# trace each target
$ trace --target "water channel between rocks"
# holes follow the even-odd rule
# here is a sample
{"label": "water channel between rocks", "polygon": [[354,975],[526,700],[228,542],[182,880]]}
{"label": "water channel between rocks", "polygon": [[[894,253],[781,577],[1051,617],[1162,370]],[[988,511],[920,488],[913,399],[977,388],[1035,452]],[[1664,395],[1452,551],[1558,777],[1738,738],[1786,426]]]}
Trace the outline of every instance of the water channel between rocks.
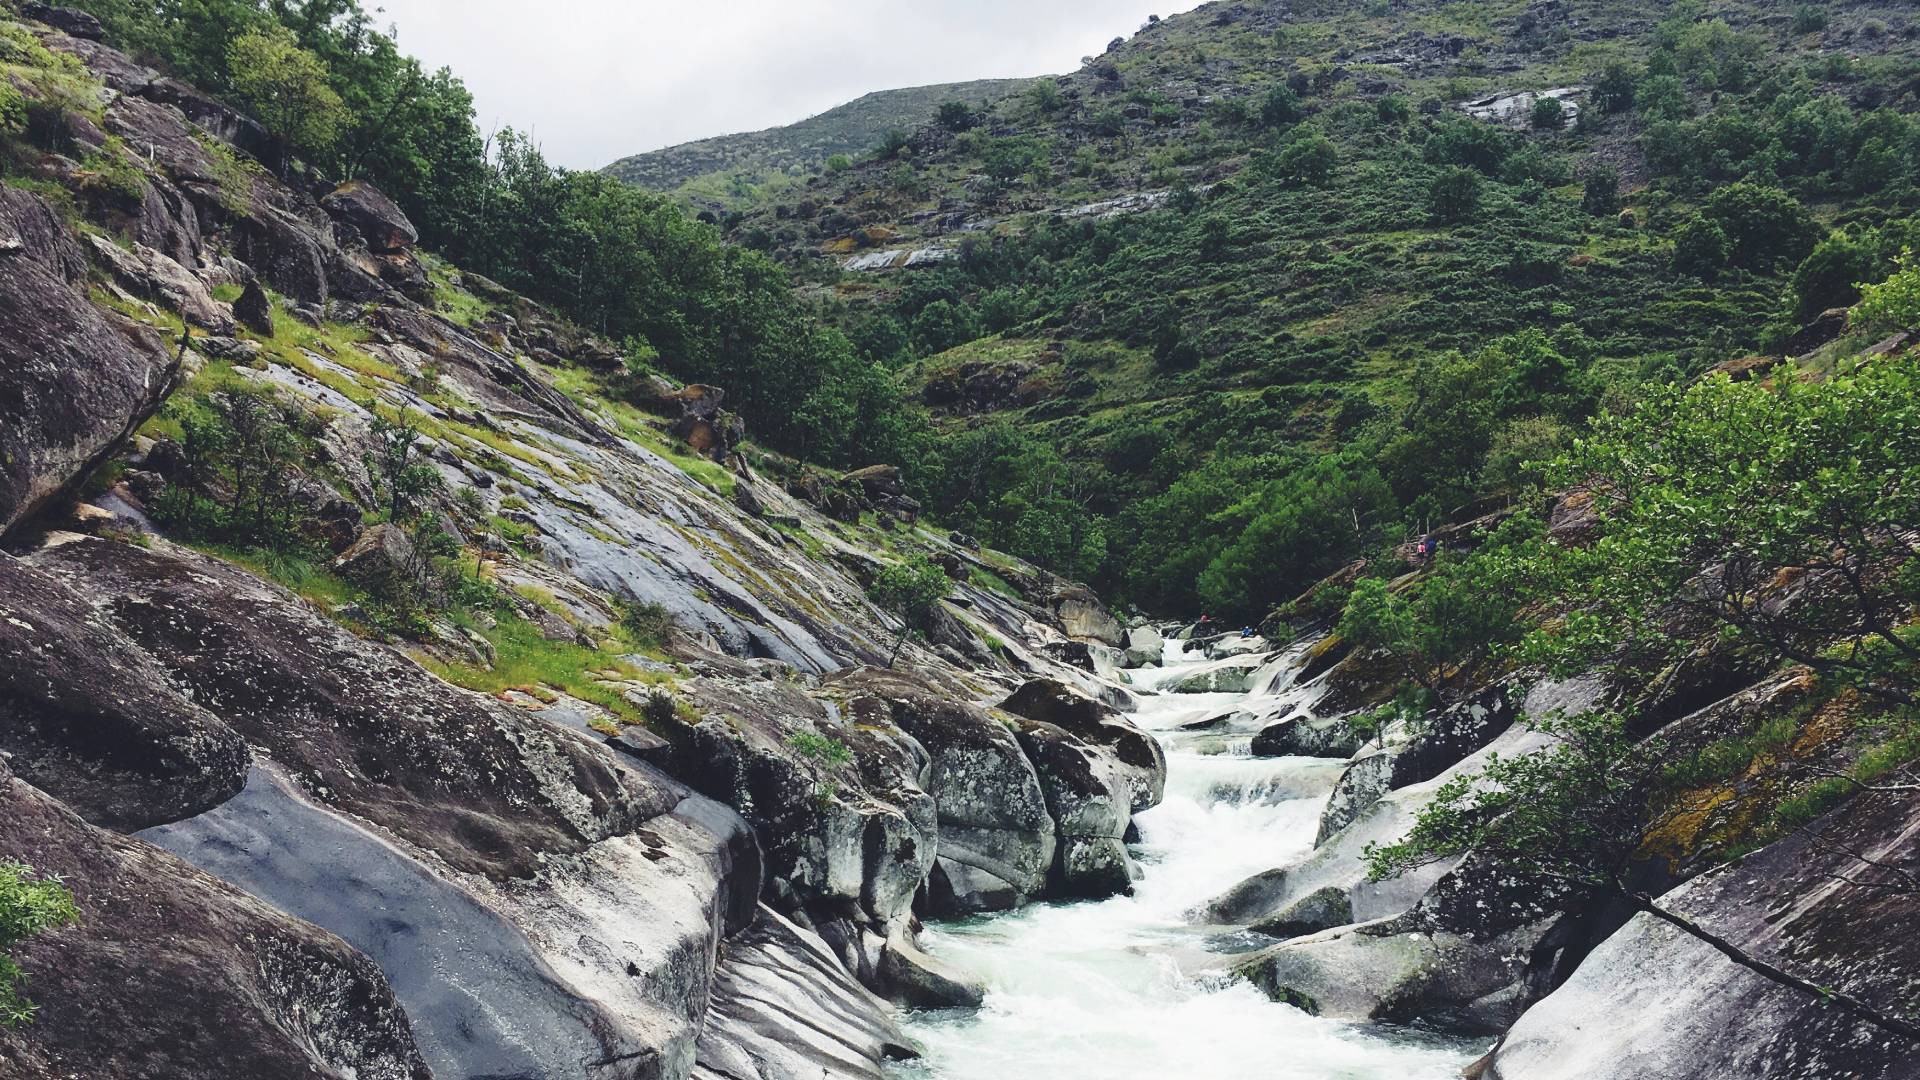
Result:
{"label": "water channel between rocks", "polygon": [[1291,655],[1260,670],[1251,693],[1158,693],[1208,665],[1169,640],[1163,665],[1128,672],[1140,708],[1130,718],[1163,742],[1169,775],[1162,804],[1135,817],[1141,838],[1133,851],[1144,872],[1132,895],[1091,902],[1038,904],[1013,912],[929,926],[927,948],[986,979],[990,990],[982,1009],[912,1012],[905,1024],[927,1051],[925,1059],[895,1067],[898,1080],[1419,1080],[1451,1078],[1487,1048],[1486,1042],[1321,1019],[1271,1000],[1250,985],[1213,974],[1236,946],[1190,921],[1189,912],[1253,873],[1288,864],[1310,852],[1325,799],[1343,763],[1321,759],[1251,757],[1248,744],[1259,721],[1250,717],[1200,732],[1182,726],[1242,710],[1264,717],[1289,698],[1304,699],[1312,692],[1292,685]]}

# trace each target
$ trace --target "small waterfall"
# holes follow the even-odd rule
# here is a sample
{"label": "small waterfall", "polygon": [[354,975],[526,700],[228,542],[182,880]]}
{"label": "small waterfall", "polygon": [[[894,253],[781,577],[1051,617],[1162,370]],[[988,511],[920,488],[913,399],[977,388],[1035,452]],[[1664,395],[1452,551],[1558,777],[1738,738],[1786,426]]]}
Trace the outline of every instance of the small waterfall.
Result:
{"label": "small waterfall", "polygon": [[1262,725],[1312,703],[1319,689],[1295,682],[1310,642],[1291,647],[1257,668],[1248,694],[1162,692],[1215,663],[1185,641],[1168,639],[1161,665],[1125,673],[1140,702],[1133,720],[1161,740],[1169,763],[1164,802],[1134,819],[1141,835],[1135,853],[1145,874],[1132,895],[1093,902],[1040,904],[1007,914],[929,927],[928,948],[985,977],[991,990],[982,1009],[910,1013],[907,1027],[929,1049],[927,1059],[894,1067],[893,1077],[926,1080],[1419,1080],[1453,1078],[1478,1052],[1451,1041],[1324,1020],[1270,1000],[1247,984],[1194,973],[1221,960],[1207,931],[1192,925],[1187,914],[1251,874],[1303,857],[1311,848],[1321,810],[1345,763],[1324,759],[1255,759],[1247,744]]}

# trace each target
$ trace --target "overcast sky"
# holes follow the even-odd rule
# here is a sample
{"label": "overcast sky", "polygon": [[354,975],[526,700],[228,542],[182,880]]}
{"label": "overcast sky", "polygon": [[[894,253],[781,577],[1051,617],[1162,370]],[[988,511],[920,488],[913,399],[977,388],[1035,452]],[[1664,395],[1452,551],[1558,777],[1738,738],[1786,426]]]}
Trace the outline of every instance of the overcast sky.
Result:
{"label": "overcast sky", "polygon": [[400,47],[432,67],[449,66],[473,89],[480,126],[531,130],[555,163],[593,169],[626,155],[714,135],[759,129],[802,119],[874,90],[985,78],[1065,73],[1116,36],[1131,34],[1151,14],[1166,15],[1198,6],[1199,0],[703,0],[362,0],[382,26],[394,26]]}

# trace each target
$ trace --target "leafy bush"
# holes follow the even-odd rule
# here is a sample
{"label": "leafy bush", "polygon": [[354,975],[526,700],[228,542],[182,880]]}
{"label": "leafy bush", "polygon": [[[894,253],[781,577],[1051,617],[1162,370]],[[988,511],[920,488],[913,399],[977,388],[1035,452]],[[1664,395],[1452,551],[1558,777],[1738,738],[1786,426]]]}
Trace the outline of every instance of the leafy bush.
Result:
{"label": "leafy bush", "polygon": [[55,879],[36,876],[31,867],[14,860],[0,861],[0,1028],[16,1026],[31,1020],[35,1007],[20,991],[26,975],[9,954],[13,947],[29,938],[78,921],[79,912],[70,893]]}
{"label": "leafy bush", "polygon": [[1444,225],[1459,224],[1473,219],[1478,214],[1482,193],[1482,181],[1479,173],[1469,168],[1454,167],[1443,171],[1432,181],[1428,191],[1427,204],[1430,221]]}

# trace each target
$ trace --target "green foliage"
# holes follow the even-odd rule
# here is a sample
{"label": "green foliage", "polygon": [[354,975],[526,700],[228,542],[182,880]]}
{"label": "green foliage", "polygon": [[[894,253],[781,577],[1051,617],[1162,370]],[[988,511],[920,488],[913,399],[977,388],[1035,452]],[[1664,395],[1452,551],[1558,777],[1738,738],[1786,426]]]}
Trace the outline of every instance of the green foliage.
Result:
{"label": "green foliage", "polygon": [[1323,187],[1328,184],[1339,161],[1337,146],[1321,133],[1302,130],[1284,144],[1274,156],[1271,167],[1275,176],[1292,183]]}
{"label": "green foliage", "polygon": [[1429,186],[1427,200],[1429,219],[1438,224],[1453,225],[1472,220],[1479,211],[1483,184],[1479,173],[1469,168],[1453,167],[1442,171]]}
{"label": "green foliage", "polygon": [[1831,233],[1819,242],[1794,271],[1790,281],[1795,303],[1793,315],[1795,320],[1804,323],[1830,308],[1850,306],[1860,299],[1862,283],[1878,281],[1886,276],[1890,263],[1882,256],[1880,238],[1860,231],[1845,230]]}
{"label": "green foliage", "polygon": [[0,1029],[30,1022],[36,1007],[20,991],[26,975],[9,954],[15,946],[32,937],[77,922],[80,914],[71,894],[56,879],[37,876],[30,867],[17,860],[0,860]]}
{"label": "green foliage", "polygon": [[1701,216],[1696,216],[1674,231],[1674,267],[1676,271],[1711,281],[1727,266],[1731,253],[1731,243],[1725,231],[1717,221]]}
{"label": "green foliage", "polygon": [[1269,128],[1282,128],[1298,122],[1303,117],[1304,113],[1298,94],[1284,83],[1271,88],[1262,100],[1260,110],[1260,123]]}
{"label": "green foliage", "polygon": [[1807,256],[1818,238],[1819,229],[1805,209],[1792,195],[1780,189],[1744,182],[1718,189],[1709,196],[1702,208],[1703,217],[1719,226],[1728,241],[1728,260],[1735,266],[1750,269],[1774,269],[1779,263],[1796,264]]}
{"label": "green foliage", "polygon": [[1540,573],[1565,595],[1585,601],[1560,627],[1530,636],[1529,654],[1565,672],[1626,651],[1649,674],[1689,651],[1704,637],[1723,637],[1784,661],[1793,661],[1890,703],[1911,706],[1920,669],[1920,648],[1902,627],[1920,593],[1909,529],[1920,513],[1920,380],[1911,361],[1889,361],[1819,383],[1788,379],[1774,386],[1717,377],[1692,386],[1655,391],[1631,413],[1604,417],[1555,469],[1554,481],[1588,486],[1604,532],[1589,548],[1547,548]]}
{"label": "green foliage", "polygon": [[984,328],[979,314],[965,303],[940,299],[927,305],[914,317],[910,333],[915,348],[923,355],[931,355],[970,341],[980,336]]}
{"label": "green foliage", "polygon": [[1552,888],[1620,887],[1621,876],[1640,841],[1656,754],[1630,739],[1620,716],[1590,712],[1570,717],[1528,717],[1529,725],[1554,737],[1548,749],[1518,756],[1490,754],[1483,769],[1445,781],[1404,838],[1394,844],[1370,844],[1366,852],[1370,878],[1380,880],[1470,852],[1505,871]]}
{"label": "green foliage", "polygon": [[950,132],[958,133],[970,130],[977,121],[974,109],[964,101],[946,101],[939,106],[936,116],[937,124]]}
{"label": "green foliage", "polygon": [[853,753],[845,743],[833,737],[807,730],[794,732],[787,740],[789,746],[804,758],[832,768],[842,767],[853,762]]}
{"label": "green foliage", "polygon": [[1610,115],[1627,111],[1634,106],[1636,95],[1636,81],[1631,69],[1625,64],[1616,62],[1607,66],[1596,80],[1590,98],[1591,105],[1601,113]]}
{"label": "green foliage", "polygon": [[1065,99],[1056,80],[1049,78],[1040,78],[1031,83],[1026,93],[1026,99],[1036,110],[1043,114],[1050,114],[1058,111],[1064,107]]}
{"label": "green foliage", "polygon": [[375,448],[363,455],[364,464],[384,505],[384,515],[388,521],[407,521],[416,517],[423,498],[441,489],[442,477],[438,470],[419,459],[419,441],[423,435],[413,417],[402,413],[395,419],[376,413],[370,426]]}
{"label": "green foliage", "polygon": [[1198,590],[1202,605],[1232,620],[1261,615],[1275,603],[1293,597],[1321,577],[1357,557],[1378,541],[1396,506],[1389,486],[1374,467],[1356,462],[1324,460],[1290,474],[1223,512],[1220,517],[1245,521],[1200,574]]}
{"label": "green foliage", "polygon": [[1367,578],[1355,584],[1336,626],[1342,638],[1362,648],[1381,650],[1389,654],[1413,683],[1443,704],[1453,700],[1453,686],[1472,679],[1482,661],[1518,640],[1524,628],[1520,614],[1538,587],[1528,569],[1539,560],[1543,529],[1538,519],[1518,514],[1502,524],[1474,553],[1466,557],[1436,556],[1431,572],[1410,588],[1396,591],[1383,579]]}
{"label": "green foliage", "polygon": [[1865,321],[1909,328],[1920,327],[1920,258],[1909,248],[1898,259],[1898,271],[1879,285],[1867,285],[1862,288],[1862,299],[1856,311],[1859,318]]}
{"label": "green foliage", "polygon": [[894,616],[901,624],[901,631],[888,658],[887,666],[891,668],[909,635],[929,629],[951,585],[944,571],[916,552],[882,569],[868,589],[868,596],[876,606]]}
{"label": "green foliage", "polygon": [[628,639],[634,645],[644,649],[657,650],[666,644],[676,625],[674,617],[663,605],[653,602],[638,602],[622,605],[620,613],[620,624]]}
{"label": "green foliage", "polygon": [[303,152],[323,153],[331,148],[350,119],[342,97],[330,86],[327,68],[316,54],[301,47],[290,30],[278,26],[247,32],[235,38],[229,49],[228,64],[235,98],[285,144]]}
{"label": "green foliage", "polygon": [[1529,112],[1529,126],[1540,131],[1559,131],[1566,126],[1566,110],[1558,99],[1543,96],[1535,101]]}
{"label": "green foliage", "polygon": [[1583,179],[1582,209],[1593,216],[1605,216],[1617,213],[1621,206],[1620,185],[1620,174],[1616,169],[1605,165],[1596,165],[1587,171]]}
{"label": "green foliage", "polygon": [[235,386],[199,399],[175,398],[166,411],[181,427],[181,466],[154,504],[154,517],[193,538],[222,541],[274,551],[291,552],[304,547],[304,523],[289,486],[297,473],[306,446],[279,405],[252,389]]}

